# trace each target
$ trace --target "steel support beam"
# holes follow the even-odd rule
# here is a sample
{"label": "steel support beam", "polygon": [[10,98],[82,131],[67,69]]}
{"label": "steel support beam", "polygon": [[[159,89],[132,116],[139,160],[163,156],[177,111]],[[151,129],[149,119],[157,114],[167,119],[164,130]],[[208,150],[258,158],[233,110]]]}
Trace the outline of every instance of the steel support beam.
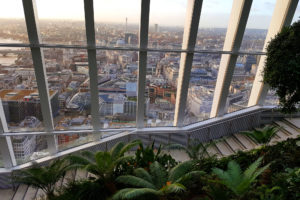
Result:
{"label": "steel support beam", "polygon": [[[41,48],[37,46],[41,43],[39,28],[38,23],[38,18],[36,4],[35,0],[23,0],[23,5],[28,35],[31,46],[30,48],[32,56],[35,74],[39,95],[42,113],[44,126],[46,132],[51,132],[54,130],[54,126],[50,101],[49,95],[48,82],[47,84],[45,65],[43,52]],[[45,137],[47,138],[48,150],[51,154],[57,152],[57,144],[56,137],[50,135]]]}
{"label": "steel support beam", "polygon": [[146,51],[148,44],[148,38],[149,20],[150,4],[150,0],[142,0],[141,3],[141,13],[140,20],[139,41],[139,58],[138,79],[138,84],[137,105],[136,120],[136,124],[137,128],[143,128],[144,126],[145,110],[145,93],[146,81],[147,59],[147,51]]}
{"label": "steel support beam", "polygon": [[90,81],[91,103],[91,109],[92,121],[93,129],[96,130],[100,130],[101,126],[100,123],[99,102],[98,80],[98,74],[96,56],[95,32],[94,21],[94,15],[93,0],[84,0],[85,19],[86,33],[87,43],[88,53],[89,73]]}
{"label": "steel support beam", "polygon": [[[238,52],[239,48],[240,48],[246,26],[250,10],[252,4],[252,0],[234,0],[231,12],[231,14],[224,43],[223,51],[229,51]],[[214,93],[212,108],[210,116],[211,118],[219,116],[223,116],[227,112],[226,107],[226,103],[230,85],[232,80],[232,77],[234,70],[238,54],[233,54],[231,55],[222,55],[216,85]]]}
{"label": "steel support beam", "polygon": [[[298,0],[277,0],[274,11],[268,31],[265,41],[264,46],[264,50],[265,52],[268,45],[268,44],[275,35],[283,29],[283,27],[290,25],[291,22],[298,4]],[[265,56],[261,56],[258,66],[255,78],[251,92],[248,104],[248,107],[256,105],[263,105],[269,89],[269,86],[263,83],[263,76],[262,71],[263,73],[264,65],[266,60],[266,56],[264,55]]]}
{"label": "steel support beam", "polygon": [[[2,157],[3,163],[5,168],[9,168],[17,165],[16,160],[14,154],[13,148],[10,135],[5,137],[0,137],[0,150]],[[0,134],[2,134],[9,131],[8,130],[8,129],[5,115],[2,103],[2,101],[0,98]]]}
{"label": "steel support beam", "polygon": [[180,65],[179,72],[177,87],[176,101],[175,110],[174,122],[174,126],[183,126],[184,117],[185,113],[186,102],[189,85],[190,75],[193,59],[193,53],[197,37],[199,23],[202,6],[202,0],[188,0],[184,30],[182,48],[190,51],[186,53],[181,53]]}

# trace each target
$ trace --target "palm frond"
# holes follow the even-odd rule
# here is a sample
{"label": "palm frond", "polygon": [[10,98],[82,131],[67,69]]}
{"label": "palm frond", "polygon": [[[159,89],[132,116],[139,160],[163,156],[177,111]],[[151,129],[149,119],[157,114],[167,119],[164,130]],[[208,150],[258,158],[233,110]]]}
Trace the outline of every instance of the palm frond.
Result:
{"label": "palm frond", "polygon": [[184,193],[186,191],[186,187],[183,185],[179,183],[174,183],[169,185],[168,185],[164,187],[159,191],[163,191],[161,192],[168,194],[177,194]]}
{"label": "palm frond", "polygon": [[166,183],[167,179],[167,173],[164,167],[163,167],[156,161],[150,165],[150,173],[153,177],[153,182],[156,187],[156,188],[160,188]]}
{"label": "palm frond", "polygon": [[190,172],[189,172],[185,174],[181,177],[177,179],[175,183],[180,183],[184,185],[186,185],[192,180],[199,180],[202,176],[206,174],[206,172],[202,171],[192,171]]}
{"label": "palm frond", "polygon": [[118,157],[119,157],[121,151],[124,146],[125,146],[123,142],[121,142],[117,143],[116,145],[114,145],[110,151],[111,157],[114,159]]}
{"label": "palm frond", "polygon": [[125,188],[127,189],[123,189],[118,192],[113,196],[113,200],[122,200],[141,199],[145,199],[142,197],[149,196],[158,196],[162,194],[160,193],[162,192],[147,188]]}
{"label": "palm frond", "polygon": [[110,153],[108,152],[103,152],[99,151],[101,152],[97,152],[95,156],[96,164],[97,162],[97,167],[103,172],[104,172],[109,169],[113,166],[113,159]]}
{"label": "palm frond", "polygon": [[184,175],[185,174],[193,170],[195,163],[195,161],[191,160],[189,161],[187,161],[179,164],[170,170],[168,180],[172,182],[176,182],[177,180],[178,179]]}
{"label": "palm frond", "polygon": [[246,135],[252,139],[257,143],[260,144],[264,144],[264,145],[268,144],[275,135],[279,130],[277,127],[273,126],[266,126],[262,129],[254,129],[253,131],[249,131],[241,132],[241,133]]}
{"label": "palm frond", "polygon": [[129,155],[127,156],[119,157],[118,159],[114,161],[115,165],[118,165],[122,163],[127,162],[134,158],[134,156]]}
{"label": "palm frond", "polygon": [[221,170],[223,169],[214,168],[213,171],[221,180],[222,181],[220,182],[233,191],[236,195],[241,196],[245,194],[248,190],[252,182],[270,165],[267,165],[259,169],[260,168],[258,168],[263,158],[259,158],[253,163],[248,167],[248,169],[243,172],[242,172],[240,167],[235,161],[231,161],[229,162],[227,171]]}
{"label": "palm frond", "polygon": [[119,156],[123,156],[124,154],[125,153],[132,149],[134,147],[142,143],[141,142],[140,140],[136,140],[134,141],[133,141],[125,145],[121,150],[119,154]]}
{"label": "palm frond", "polygon": [[120,183],[121,183],[135,187],[142,188],[148,188],[156,190],[157,188],[151,183],[146,180],[145,179],[130,175],[123,175],[125,176],[120,176],[116,178],[116,181]]}
{"label": "palm frond", "polygon": [[142,178],[151,183],[153,183],[152,177],[151,176],[145,169],[141,168],[138,168],[134,170],[134,175],[140,178]]}
{"label": "palm frond", "polygon": [[66,158],[70,163],[71,165],[75,165],[76,163],[76,167],[82,166],[79,168],[84,168],[86,165],[91,163],[91,161],[81,156],[77,155],[70,155]]}

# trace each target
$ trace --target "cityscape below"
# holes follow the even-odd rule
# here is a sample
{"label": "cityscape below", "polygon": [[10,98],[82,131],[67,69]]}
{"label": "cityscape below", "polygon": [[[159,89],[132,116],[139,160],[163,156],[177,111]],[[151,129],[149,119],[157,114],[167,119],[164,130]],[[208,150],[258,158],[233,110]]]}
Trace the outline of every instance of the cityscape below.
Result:
{"label": "cityscape below", "polygon": [[[91,112],[88,57],[86,49],[60,48],[43,48],[49,93],[55,130],[82,130],[91,129]],[[30,48],[12,47],[0,47],[0,95],[9,131],[13,132],[36,131],[43,131],[43,121],[39,96]],[[97,64],[100,113],[100,123],[103,128],[120,128],[136,126],[137,89],[137,82],[139,54],[134,50],[97,50]],[[147,67],[145,101],[145,127],[158,127],[173,126],[180,58],[181,53],[153,51],[147,53]],[[209,119],[220,62],[222,55],[213,53],[195,53],[190,78],[185,115],[185,125]],[[247,107],[250,94],[260,56],[243,54],[238,56],[227,99],[226,107],[227,113],[233,112]],[[40,20],[40,26],[42,43],[49,44],[86,45],[86,39],[84,22],[70,21]],[[139,39],[139,26],[129,25],[126,18],[123,24],[95,24],[96,46],[137,48]],[[149,25],[148,47],[157,49],[181,50],[183,28],[173,27],[162,27],[158,24]],[[12,136],[13,146],[17,160],[22,163],[36,156],[43,155],[43,149],[48,147],[42,136]],[[24,20],[0,19],[1,28],[0,33],[0,43],[21,43],[28,44],[28,37]],[[226,28],[202,28],[198,32],[195,50],[222,50],[226,33]],[[262,52],[267,30],[261,29],[246,29],[240,50],[251,52]],[[61,134],[57,136],[59,149],[70,148],[69,144],[76,145],[90,140],[91,135]],[[270,91],[264,105],[277,105],[278,101],[273,91]]]}

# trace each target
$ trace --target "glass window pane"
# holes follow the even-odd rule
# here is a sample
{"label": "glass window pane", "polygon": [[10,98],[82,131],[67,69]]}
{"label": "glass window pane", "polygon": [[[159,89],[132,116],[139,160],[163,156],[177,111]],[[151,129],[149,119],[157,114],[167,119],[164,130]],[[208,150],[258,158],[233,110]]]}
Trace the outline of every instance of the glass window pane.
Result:
{"label": "glass window pane", "polygon": [[33,135],[31,136],[12,136],[12,144],[15,157],[18,165],[38,159],[50,155],[47,144],[47,137],[49,136],[41,135]]}
{"label": "glass window pane", "polygon": [[279,104],[279,99],[277,95],[275,90],[269,90],[267,94],[266,98],[263,105],[266,106],[278,106]]}
{"label": "glass window pane", "polygon": [[211,110],[217,77],[220,63],[221,55],[217,54],[195,54],[194,56],[191,73],[189,86],[186,105],[185,116],[184,124],[186,125],[197,122],[202,121],[209,118]]}
{"label": "glass window pane", "polygon": [[84,8],[84,0],[43,0],[41,1],[36,1],[39,19],[39,23],[42,43],[59,44],[67,44],[82,45],[86,45],[85,23]]}
{"label": "glass window pane", "polygon": [[[43,130],[43,122],[41,108],[41,104],[38,91],[37,86],[30,49],[28,48],[8,48],[4,47],[0,49],[0,97],[2,101],[8,127],[10,131],[38,131]],[[55,103],[57,99],[55,91],[50,90],[51,102]]]}
{"label": "glass window pane", "polygon": [[3,168],[4,167],[4,163],[1,151],[0,154],[0,168]]}
{"label": "glass window pane", "polygon": [[212,1],[208,0],[204,0],[203,2],[201,15],[200,18],[199,29],[197,37],[196,45],[195,49],[202,50],[222,50],[223,48],[225,38],[228,24],[231,10],[232,6],[233,0],[216,0]]}
{"label": "glass window pane", "polygon": [[178,53],[149,52],[148,54],[147,63],[146,90],[146,107],[145,112],[146,118],[145,127],[173,126],[176,97],[177,85],[178,74],[179,72],[180,54]]}
{"label": "glass window pane", "polygon": [[18,0],[11,0],[7,1],[1,1],[0,6],[0,28],[1,26],[0,33],[0,43],[29,43],[24,14],[23,8],[22,1]]}
{"label": "glass window pane", "polygon": [[149,29],[148,42],[148,46],[152,48],[173,49],[181,49],[182,45],[183,29],[184,25],[187,1],[161,0],[151,0],[150,9]]}
{"label": "glass window pane", "polygon": [[100,122],[103,128],[112,128],[131,127],[135,127],[136,119],[137,93],[137,85],[138,63],[138,52],[134,51],[97,51],[98,80],[99,97],[100,111]]}
{"label": "glass window pane", "polygon": [[252,5],[247,23],[245,32],[243,38],[240,50],[245,51],[263,51],[263,48],[268,29],[270,24],[273,13],[275,6],[276,0],[254,0],[252,4]]}
{"label": "glass window pane", "polygon": [[67,149],[85,144],[89,142],[96,141],[93,139],[95,139],[92,133],[82,133],[80,134],[59,134],[57,137],[58,147],[59,151],[63,151]]}
{"label": "glass window pane", "polygon": [[248,102],[253,84],[253,83],[257,69],[258,62],[260,58],[260,56],[248,55],[240,55],[237,60],[232,79],[231,84],[229,89],[229,93],[227,99],[226,108],[228,113],[234,112],[245,108],[248,106]]}
{"label": "glass window pane", "polygon": [[89,79],[88,64],[87,51],[84,49],[66,49],[44,48],[44,52],[46,69],[48,85],[49,89],[56,92],[58,101],[55,105],[52,105],[52,109],[55,128],[57,130],[66,130],[87,129],[91,128],[90,101],[90,91],[86,89],[89,88]]}
{"label": "glass window pane", "polygon": [[298,1],[298,4],[293,18],[292,23],[293,23],[300,20],[300,4]]}
{"label": "glass window pane", "polygon": [[120,0],[97,0],[94,1],[95,19],[96,44],[100,46],[127,47],[138,47],[138,37],[140,16],[140,12],[141,0],[126,0],[128,1]]}

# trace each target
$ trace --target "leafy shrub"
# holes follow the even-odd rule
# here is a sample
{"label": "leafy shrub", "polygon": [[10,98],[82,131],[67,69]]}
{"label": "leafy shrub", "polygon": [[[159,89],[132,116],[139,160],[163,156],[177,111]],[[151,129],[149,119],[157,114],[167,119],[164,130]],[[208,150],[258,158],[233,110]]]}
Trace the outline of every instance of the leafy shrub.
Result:
{"label": "leafy shrub", "polygon": [[166,168],[171,168],[175,166],[176,166],[177,163],[175,159],[171,156],[167,154],[162,154],[161,149],[162,149],[161,144],[158,149],[155,149],[154,144],[156,142],[153,142],[153,143],[145,148],[144,147],[142,143],[141,143],[136,151],[135,156],[135,162],[133,165],[136,167],[146,168],[148,169],[150,165],[156,161]]}
{"label": "leafy shrub", "polygon": [[283,112],[288,113],[295,112],[299,109],[300,95],[300,54],[299,56],[300,48],[300,20],[291,26],[283,28],[283,30],[275,36],[269,44],[267,48],[267,57],[263,74],[264,76],[264,82],[270,85],[271,89],[274,89],[279,98],[280,105]]}
{"label": "leafy shrub", "polygon": [[269,165],[267,165],[261,168],[258,168],[261,163],[262,159],[262,157],[252,163],[243,173],[239,165],[234,161],[230,161],[228,164],[228,169],[225,171],[221,169],[217,168],[213,168],[213,173],[217,175],[220,179],[222,184],[223,184],[228,188],[234,192],[236,196],[244,196],[248,191],[255,179],[269,167]]}
{"label": "leafy shrub", "polygon": [[195,162],[191,161],[188,161],[180,164],[168,171],[156,161],[151,164],[148,171],[143,168],[139,168],[134,170],[134,175],[119,176],[116,181],[132,187],[133,188],[126,188],[121,190],[114,195],[113,199],[117,200],[122,199],[145,199],[152,198],[157,199],[159,198],[168,199],[168,196],[175,200],[174,195],[181,195],[186,192],[186,188],[191,182],[193,178],[202,176],[205,173],[201,171],[193,171],[194,166]]}

